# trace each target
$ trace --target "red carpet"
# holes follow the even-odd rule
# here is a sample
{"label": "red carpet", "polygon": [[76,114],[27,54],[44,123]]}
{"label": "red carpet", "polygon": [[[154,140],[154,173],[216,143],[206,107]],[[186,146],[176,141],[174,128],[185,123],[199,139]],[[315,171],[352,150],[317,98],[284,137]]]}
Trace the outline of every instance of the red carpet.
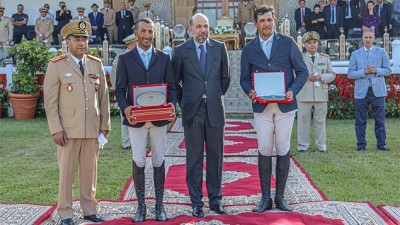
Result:
{"label": "red carpet", "polygon": [[[243,119],[245,120],[227,119],[226,122],[225,129],[225,133],[255,133],[253,122],[253,120]],[[182,120],[181,118],[177,118],[174,122],[170,128],[169,132],[178,132],[183,133]]]}
{"label": "red carpet", "polygon": [[385,205],[381,205],[377,207],[396,224],[399,225],[400,225],[400,206],[393,206]]}
{"label": "red carpet", "polygon": [[[265,224],[274,225],[343,225],[343,223],[339,220],[334,220],[322,217],[323,216],[311,216],[303,214],[293,212],[285,213],[270,213],[243,213],[235,215],[213,215],[202,218],[195,218],[191,216],[187,216],[185,215],[176,217],[168,220],[165,224],[211,224],[217,224],[221,223],[225,224],[258,225],[263,225]],[[133,224],[137,223],[132,222],[132,218],[123,217],[123,218],[117,219],[100,223],[103,225],[110,225]],[[148,220],[139,224],[148,225],[153,225],[159,222],[153,220]]]}

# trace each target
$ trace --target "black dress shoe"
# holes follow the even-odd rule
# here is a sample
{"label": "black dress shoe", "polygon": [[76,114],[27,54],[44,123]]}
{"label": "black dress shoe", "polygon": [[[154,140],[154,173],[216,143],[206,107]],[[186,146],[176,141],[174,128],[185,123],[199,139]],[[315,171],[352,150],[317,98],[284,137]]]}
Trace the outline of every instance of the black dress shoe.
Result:
{"label": "black dress shoe", "polygon": [[365,151],[366,150],[365,147],[359,147],[358,146],[357,151]]}
{"label": "black dress shoe", "polygon": [[71,218],[67,218],[69,219],[65,219],[61,220],[61,225],[74,225],[74,224]]}
{"label": "black dress shoe", "polygon": [[104,222],[104,220],[100,218],[95,214],[94,215],[84,216],[85,221],[86,220],[89,220],[96,223],[100,222]]}
{"label": "black dress shoe", "polygon": [[210,206],[210,210],[211,210],[219,214],[227,214],[227,213],[224,209],[222,205],[223,204],[217,204],[219,205]]}
{"label": "black dress shoe", "polygon": [[261,199],[261,200],[258,205],[254,208],[253,207],[252,212],[264,212],[268,210],[271,210],[272,208],[273,203],[271,198],[267,198],[269,199]]}
{"label": "black dress shoe", "polygon": [[287,202],[284,198],[275,198],[275,202],[276,208],[277,208],[283,211],[293,211],[293,209]]}
{"label": "black dress shoe", "polygon": [[198,206],[197,206],[193,208],[192,216],[193,214],[193,216],[198,218],[202,218],[204,217],[204,213],[202,209],[202,207]]}
{"label": "black dress shoe", "polygon": [[381,147],[377,147],[378,150],[385,151],[390,151],[389,147],[388,149],[387,146],[383,146]]}

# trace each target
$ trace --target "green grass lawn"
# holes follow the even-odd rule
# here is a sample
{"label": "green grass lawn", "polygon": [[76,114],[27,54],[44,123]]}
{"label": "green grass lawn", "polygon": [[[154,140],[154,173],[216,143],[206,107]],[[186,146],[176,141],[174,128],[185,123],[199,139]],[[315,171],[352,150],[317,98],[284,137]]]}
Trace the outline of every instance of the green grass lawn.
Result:
{"label": "green grass lawn", "polygon": [[[353,120],[331,120],[327,121],[328,149],[327,153],[317,152],[313,144],[307,152],[300,154],[295,151],[297,140],[297,127],[294,127],[292,137],[292,152],[296,159],[311,177],[314,182],[326,195],[331,200],[354,201],[370,201],[376,205],[383,204],[400,205],[399,191],[400,187],[399,159],[400,155],[399,119],[387,119],[387,142],[392,152],[378,152],[375,147],[376,143],[373,131],[373,120],[370,119],[367,129],[367,139],[369,143],[365,152],[356,152],[356,141]],[[40,118],[28,121],[18,121],[13,119],[3,118],[0,122],[0,202],[7,203],[19,203],[52,204],[56,203],[58,188],[58,169],[56,159],[56,147],[49,133],[46,119]],[[131,151],[123,150],[120,143],[120,119],[116,117],[112,119],[112,131],[109,138],[109,142],[100,153],[98,171],[97,200],[105,199],[117,200],[130,176],[132,155]],[[74,190],[74,198],[78,198],[78,186],[77,181]]]}

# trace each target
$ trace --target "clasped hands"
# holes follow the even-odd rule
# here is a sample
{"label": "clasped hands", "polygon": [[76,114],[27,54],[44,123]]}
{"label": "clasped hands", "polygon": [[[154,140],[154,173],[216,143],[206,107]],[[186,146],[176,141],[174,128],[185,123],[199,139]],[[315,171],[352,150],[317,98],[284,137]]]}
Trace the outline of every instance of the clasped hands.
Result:
{"label": "clasped hands", "polygon": [[[137,118],[133,116],[132,115],[131,113],[134,107],[135,106],[129,106],[125,108],[124,113],[125,117],[127,120],[129,124],[133,125],[137,124],[137,123],[133,121]],[[174,120],[176,117],[176,110],[174,104],[170,102],[170,103],[167,104],[170,105],[172,107],[172,111],[171,115],[173,118]]]}
{"label": "clasped hands", "polygon": [[[256,95],[257,97],[256,91],[252,89],[252,91],[251,89],[248,96],[250,100],[252,100],[253,103],[256,103]],[[289,92],[286,92],[285,96],[287,97],[285,98],[292,99],[293,99],[293,93],[292,91],[288,91]]]}
{"label": "clasped hands", "polygon": [[376,68],[372,65],[368,65],[368,66],[364,71],[365,74],[376,74],[377,73]]}

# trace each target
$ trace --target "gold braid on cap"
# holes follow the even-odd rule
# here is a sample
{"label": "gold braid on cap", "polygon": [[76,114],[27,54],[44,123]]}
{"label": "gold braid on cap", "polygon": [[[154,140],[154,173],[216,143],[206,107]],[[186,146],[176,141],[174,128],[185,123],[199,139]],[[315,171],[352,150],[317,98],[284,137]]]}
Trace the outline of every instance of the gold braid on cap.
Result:
{"label": "gold braid on cap", "polygon": [[129,44],[135,42],[139,41],[138,40],[138,38],[136,37],[130,40],[125,42],[125,44]]}

